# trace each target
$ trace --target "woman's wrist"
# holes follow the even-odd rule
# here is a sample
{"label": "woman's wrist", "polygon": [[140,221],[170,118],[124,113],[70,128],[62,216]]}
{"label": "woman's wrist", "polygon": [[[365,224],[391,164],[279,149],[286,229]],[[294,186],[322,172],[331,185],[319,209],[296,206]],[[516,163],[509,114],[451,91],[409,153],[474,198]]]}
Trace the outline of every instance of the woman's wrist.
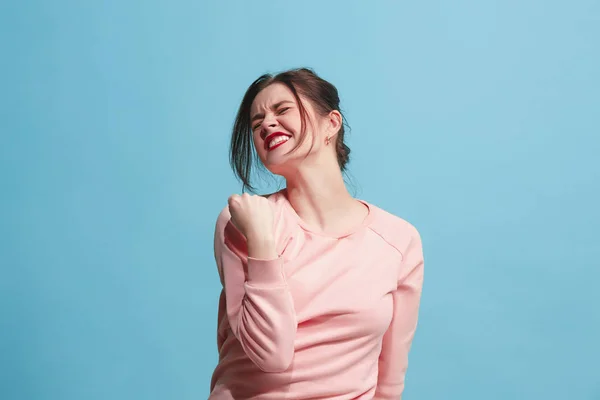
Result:
{"label": "woman's wrist", "polygon": [[252,258],[266,260],[274,259],[278,257],[274,236],[275,235],[269,234],[258,233],[256,234],[249,234],[247,240],[248,256]]}

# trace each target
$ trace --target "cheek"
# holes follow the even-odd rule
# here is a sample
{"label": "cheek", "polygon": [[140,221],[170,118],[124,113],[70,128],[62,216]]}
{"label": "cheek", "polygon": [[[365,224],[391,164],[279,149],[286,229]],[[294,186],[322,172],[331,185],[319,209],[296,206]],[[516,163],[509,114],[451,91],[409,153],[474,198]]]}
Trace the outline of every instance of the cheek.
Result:
{"label": "cheek", "polygon": [[283,127],[285,129],[291,133],[297,135],[301,133],[302,122],[299,113],[290,113],[286,115],[279,118],[279,122]]}

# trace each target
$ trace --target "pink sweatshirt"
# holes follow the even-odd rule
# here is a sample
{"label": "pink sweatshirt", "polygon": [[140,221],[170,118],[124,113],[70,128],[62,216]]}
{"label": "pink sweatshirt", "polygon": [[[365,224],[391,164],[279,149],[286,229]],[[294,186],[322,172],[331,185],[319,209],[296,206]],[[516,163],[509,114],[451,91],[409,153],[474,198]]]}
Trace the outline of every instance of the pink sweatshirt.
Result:
{"label": "pink sweatshirt", "polygon": [[223,288],[219,302],[217,343],[219,352],[219,362],[212,376],[210,400],[271,399],[275,400],[358,399],[400,399],[403,390],[409,351],[416,327],[423,279],[423,257],[420,237],[416,229],[406,221],[362,200],[369,209],[369,214],[362,224],[340,235],[330,236],[318,233],[302,221],[288,201],[286,188],[269,196],[275,211],[275,227],[278,258],[269,260],[248,258],[245,237],[231,224],[227,206],[220,214],[216,224],[214,249],[218,270]]}

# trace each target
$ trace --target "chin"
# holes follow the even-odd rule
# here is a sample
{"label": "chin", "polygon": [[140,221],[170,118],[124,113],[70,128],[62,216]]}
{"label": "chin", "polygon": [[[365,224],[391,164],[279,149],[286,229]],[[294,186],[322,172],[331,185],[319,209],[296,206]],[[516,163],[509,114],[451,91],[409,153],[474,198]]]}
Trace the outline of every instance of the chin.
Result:
{"label": "chin", "polygon": [[279,156],[269,160],[264,164],[267,170],[276,175],[284,175],[288,171],[294,168],[294,164],[293,160],[288,156]]}
{"label": "chin", "polygon": [[281,175],[282,172],[286,169],[287,163],[285,162],[279,162],[281,163],[275,162],[270,162],[267,164],[265,164],[266,169],[270,171],[272,173],[277,175]]}

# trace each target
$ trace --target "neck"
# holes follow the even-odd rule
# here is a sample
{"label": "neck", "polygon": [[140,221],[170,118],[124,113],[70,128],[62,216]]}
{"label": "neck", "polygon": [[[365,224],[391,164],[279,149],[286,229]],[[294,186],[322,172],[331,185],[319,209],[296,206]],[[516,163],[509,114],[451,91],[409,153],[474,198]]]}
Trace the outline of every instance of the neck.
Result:
{"label": "neck", "polygon": [[346,188],[341,171],[334,157],[325,157],[317,161],[303,163],[298,169],[294,171],[294,175],[286,177],[288,199],[300,217],[307,223],[324,230],[354,207],[356,202]]}

